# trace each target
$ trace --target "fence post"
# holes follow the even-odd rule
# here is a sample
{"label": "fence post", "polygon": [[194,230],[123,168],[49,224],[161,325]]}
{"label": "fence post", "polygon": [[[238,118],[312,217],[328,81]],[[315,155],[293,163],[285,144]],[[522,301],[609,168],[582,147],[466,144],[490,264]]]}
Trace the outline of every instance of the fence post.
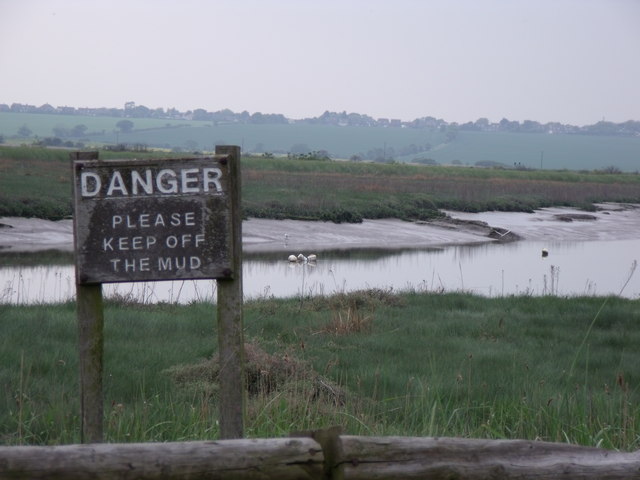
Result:
{"label": "fence post", "polygon": [[342,426],[334,426],[326,429],[315,430],[311,431],[292,432],[289,437],[296,438],[311,438],[317,442],[321,447],[324,459],[323,464],[324,475],[326,479],[335,480],[345,480],[344,469],[344,453],[341,440]]}

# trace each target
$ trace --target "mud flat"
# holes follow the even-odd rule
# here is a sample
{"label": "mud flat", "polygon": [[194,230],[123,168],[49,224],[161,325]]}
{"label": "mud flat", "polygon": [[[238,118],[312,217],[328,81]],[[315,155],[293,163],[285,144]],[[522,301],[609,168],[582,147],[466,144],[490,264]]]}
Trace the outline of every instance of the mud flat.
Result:
{"label": "mud flat", "polygon": [[[478,213],[446,212],[449,218],[432,222],[407,222],[394,219],[366,220],[359,224],[337,224],[329,222],[310,222],[291,220],[250,219],[243,222],[243,244],[246,252],[279,251],[285,252],[364,248],[401,249],[526,239],[539,240],[614,240],[640,238],[640,205],[600,204],[596,212],[586,212],[569,208],[546,208],[533,213],[487,212]],[[18,252],[52,250],[73,251],[72,220],[52,221],[11,217],[2,217],[0,221],[0,252]]]}
{"label": "mud flat", "polygon": [[530,214],[522,213],[498,212],[484,212],[478,213],[446,212],[458,219],[485,222],[497,228],[506,228],[515,232],[522,238],[532,240],[554,240],[579,241],[602,240],[619,240],[640,239],[640,204],[620,204],[605,203],[596,205],[597,209],[594,213],[568,208],[545,208]]}

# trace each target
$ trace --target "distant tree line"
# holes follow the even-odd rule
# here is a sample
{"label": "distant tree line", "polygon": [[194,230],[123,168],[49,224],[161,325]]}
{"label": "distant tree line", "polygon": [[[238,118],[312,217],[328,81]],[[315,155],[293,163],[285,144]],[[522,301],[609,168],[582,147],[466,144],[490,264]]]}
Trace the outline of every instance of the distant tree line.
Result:
{"label": "distant tree line", "polygon": [[[486,131],[527,133],[601,135],[624,136],[640,136],[640,121],[631,120],[621,123],[602,121],[586,126],[577,126],[555,122],[541,123],[532,120],[512,121],[504,118],[497,122],[491,123],[486,117],[464,123],[450,122],[430,116],[426,116],[409,121],[402,121],[398,119],[380,118],[375,119],[367,115],[356,113],[326,111],[319,116],[293,120],[281,114],[242,111],[238,114],[228,109],[211,112],[200,108],[183,112],[173,108],[149,108],[143,105],[137,105],[133,102],[126,102],[123,108],[90,108],[86,107],[78,108],[66,106],[53,107],[50,103],[39,106],[17,103],[9,104],[0,104],[0,112],[35,113],[133,118],[183,119],[188,120],[211,121],[214,125],[229,124],[290,124],[295,123],[340,126],[382,127],[395,128],[417,128],[445,132],[448,141],[453,141],[458,131]],[[60,132],[59,137],[71,136],[75,137],[82,136],[85,132]]]}

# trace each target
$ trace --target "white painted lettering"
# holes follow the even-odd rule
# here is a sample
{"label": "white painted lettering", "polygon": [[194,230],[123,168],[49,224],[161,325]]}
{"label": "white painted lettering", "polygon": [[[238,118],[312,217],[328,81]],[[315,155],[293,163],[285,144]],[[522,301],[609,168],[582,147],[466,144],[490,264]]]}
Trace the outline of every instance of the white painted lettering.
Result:
{"label": "white painted lettering", "polygon": [[139,250],[143,249],[143,237],[141,236],[134,236],[131,241],[131,249],[134,250]]}
{"label": "white painted lettering", "polygon": [[149,195],[153,193],[152,171],[148,169],[144,171],[145,175],[145,179],[143,180],[139,172],[133,169],[131,173],[132,193],[134,195],[138,195],[138,186],[142,187],[145,193]]}
{"label": "white painted lettering", "polygon": [[111,265],[114,272],[123,272],[127,273],[132,272],[144,272],[151,271],[151,260],[148,256],[143,258],[139,258],[123,259],[118,258],[110,260]]}
{"label": "white painted lettering", "polygon": [[200,193],[200,188],[198,184],[199,180],[197,176],[199,169],[197,168],[193,168],[191,169],[185,169],[181,171],[181,181],[182,193]]}
{"label": "white painted lettering", "polygon": [[[183,234],[179,237],[174,235],[167,236],[165,240],[165,245],[170,248],[174,248],[178,247],[185,248],[193,243],[194,243],[194,234]],[[204,234],[196,234],[195,237],[195,243],[198,247],[201,243],[204,243]]]}
{"label": "white painted lettering", "polygon": [[158,260],[158,270],[161,271],[169,270],[169,272],[172,268],[171,258],[169,257],[163,258],[165,257],[159,257]]}
{"label": "white painted lettering", "polygon": [[138,170],[134,168],[126,167],[119,169],[106,169],[106,167],[97,167],[97,171],[81,171],[79,180],[81,196],[86,198],[97,197],[116,197],[166,195],[223,193],[222,181],[223,177],[223,171],[217,167],[167,168],[154,167]]}
{"label": "white painted lettering", "polygon": [[101,188],[101,180],[99,176],[95,173],[91,172],[81,172],[81,197],[91,197],[96,196],[99,192]]}
{"label": "white painted lettering", "polygon": [[114,249],[113,244],[112,246],[113,238],[114,237],[109,237],[111,238],[103,238],[103,251],[113,251]]}
{"label": "white painted lettering", "polygon": [[157,243],[155,236],[135,236],[131,238],[130,245],[131,250],[148,250]]}
{"label": "white painted lettering", "polygon": [[159,271],[188,270],[198,270],[202,265],[202,260],[196,256],[191,256],[189,257],[183,256],[181,257],[159,257],[157,264]]}
{"label": "white painted lettering", "polygon": [[175,248],[178,244],[178,238],[175,236],[171,235],[166,238],[166,246],[170,248]]}
{"label": "white painted lettering", "polygon": [[178,193],[178,183],[176,179],[176,171],[169,169],[162,169],[158,174],[156,178],[156,186],[159,191],[166,194]]}
{"label": "white painted lettering", "polygon": [[222,171],[218,168],[202,168],[203,180],[203,188],[204,192],[209,192],[211,184],[213,185],[216,192],[221,192],[222,188],[220,183],[220,179],[222,176]]}
{"label": "white painted lettering", "polygon": [[128,195],[128,193],[121,174],[120,171],[115,170],[113,174],[106,194],[108,196],[113,196],[113,191],[118,191],[124,196]]}
{"label": "white painted lettering", "polygon": [[134,229],[158,227],[193,227],[197,226],[196,219],[196,212],[191,211],[189,212],[173,212],[169,214],[156,213],[156,214],[142,213],[138,215],[112,215],[111,225],[113,229],[124,227],[128,229]]}

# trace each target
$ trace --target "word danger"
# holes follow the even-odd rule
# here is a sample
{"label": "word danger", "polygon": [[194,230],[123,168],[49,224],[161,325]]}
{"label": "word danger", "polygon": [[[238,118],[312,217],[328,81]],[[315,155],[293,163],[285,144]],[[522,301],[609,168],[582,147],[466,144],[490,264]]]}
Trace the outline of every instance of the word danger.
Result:
{"label": "word danger", "polygon": [[201,168],[167,169],[121,170],[112,170],[106,175],[102,176],[93,171],[82,171],[80,175],[80,193],[83,198],[100,197],[116,197],[189,194],[198,194],[219,193],[223,191],[221,183],[222,169],[215,167],[205,167]]}

